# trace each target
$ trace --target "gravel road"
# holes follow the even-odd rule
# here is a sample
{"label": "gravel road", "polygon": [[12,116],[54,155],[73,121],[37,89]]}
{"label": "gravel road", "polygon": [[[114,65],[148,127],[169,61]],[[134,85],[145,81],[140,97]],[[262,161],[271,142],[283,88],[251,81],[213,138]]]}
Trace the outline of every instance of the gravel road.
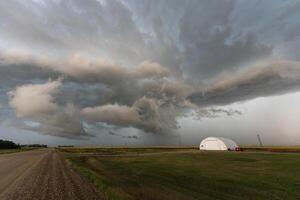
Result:
{"label": "gravel road", "polygon": [[100,199],[92,185],[82,178],[75,172],[67,166],[61,155],[53,150],[50,149],[46,150],[39,150],[16,153],[6,154],[0,155],[0,199],[3,200],[44,200],[89,200]]}

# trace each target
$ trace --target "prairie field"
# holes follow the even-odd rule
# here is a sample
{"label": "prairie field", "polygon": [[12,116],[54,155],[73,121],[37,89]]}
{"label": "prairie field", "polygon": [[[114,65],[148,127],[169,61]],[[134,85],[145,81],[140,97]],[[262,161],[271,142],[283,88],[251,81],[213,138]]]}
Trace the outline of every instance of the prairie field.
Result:
{"label": "prairie field", "polygon": [[274,153],[263,150],[236,152],[211,152],[199,151],[195,147],[187,148],[166,148],[161,147],[157,148],[70,148],[60,149],[64,154],[70,165],[84,177],[95,185],[99,193],[106,199],[201,199],[263,199],[300,199],[300,154],[296,153]]}

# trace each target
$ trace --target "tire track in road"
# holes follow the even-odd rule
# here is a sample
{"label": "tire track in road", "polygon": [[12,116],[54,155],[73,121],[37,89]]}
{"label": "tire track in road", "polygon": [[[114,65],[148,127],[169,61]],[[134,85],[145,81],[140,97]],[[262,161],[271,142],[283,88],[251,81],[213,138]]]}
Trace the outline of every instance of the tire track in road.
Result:
{"label": "tire track in road", "polygon": [[0,199],[3,200],[47,200],[95,200],[100,199],[97,193],[92,185],[82,178],[67,165],[61,155],[53,150],[41,150],[37,151],[32,151],[6,155],[7,156],[0,156],[0,161],[6,165],[0,166],[0,172],[1,176],[0,183]]}

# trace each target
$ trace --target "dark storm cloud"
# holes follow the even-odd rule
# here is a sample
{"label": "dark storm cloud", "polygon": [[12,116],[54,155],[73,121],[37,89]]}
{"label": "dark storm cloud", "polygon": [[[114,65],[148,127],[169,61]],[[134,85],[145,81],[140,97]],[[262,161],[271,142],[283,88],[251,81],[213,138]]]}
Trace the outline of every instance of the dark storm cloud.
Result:
{"label": "dark storm cloud", "polygon": [[26,2],[14,0],[0,3],[0,20],[1,28],[0,37],[11,44],[15,44],[19,47],[27,49],[28,47],[51,54],[55,54],[55,52],[76,52],[80,49],[86,53],[96,54],[100,53],[106,56],[111,56],[111,59],[125,59],[137,57],[142,51],[141,47],[143,46],[144,42],[142,37],[143,35],[136,26],[131,17],[131,13],[123,4],[118,1],[108,1],[104,4],[94,0],[88,1],[81,0],[53,1],[34,1]]}
{"label": "dark storm cloud", "polygon": [[75,137],[88,136],[83,127],[80,117],[79,112],[73,104],[69,104],[62,106],[57,104],[55,100],[54,96],[58,91],[62,83],[62,80],[55,81],[50,81],[44,84],[30,84],[17,87],[15,90],[8,93],[10,100],[9,104],[15,111],[17,117],[29,118],[40,124],[34,127],[22,125],[21,129],[22,128],[29,130],[37,131],[45,134],[66,137]]}
{"label": "dark storm cloud", "polygon": [[[143,28],[148,29],[153,32],[155,40],[150,40],[152,47],[150,56],[152,55],[166,66],[170,66],[177,73],[188,76],[188,81],[194,82],[198,83],[221,73],[227,70],[234,70],[246,64],[269,57],[272,53],[273,48],[271,44],[258,40],[256,33],[246,29],[236,30],[233,28],[232,15],[235,11],[237,2],[230,0],[222,1],[214,0],[212,1],[177,1],[175,4],[174,1],[168,1],[158,2],[148,1],[144,4],[139,4],[137,0],[131,4],[135,12],[146,16],[139,20]],[[162,7],[168,7],[168,11],[160,8]],[[163,55],[160,57],[154,54],[156,53]],[[160,44],[156,43],[158,40]]]}
{"label": "dark storm cloud", "polygon": [[119,126],[131,126],[142,129],[147,132],[158,133],[167,133],[173,129],[177,127],[176,116],[176,112],[178,113],[177,109],[173,110],[167,105],[161,105],[161,102],[158,100],[150,98],[142,97],[135,102],[131,107],[114,104],[110,104],[101,106],[84,108],[81,112],[84,117],[89,121],[94,122],[102,122]]}
{"label": "dark storm cloud", "polygon": [[138,136],[134,135],[121,135],[117,133],[110,131],[109,132],[110,136],[111,135],[120,137],[128,139],[133,139],[137,140],[140,138]]}
{"label": "dark storm cloud", "polygon": [[242,115],[242,112],[238,110],[228,109],[219,108],[211,107],[213,108],[199,109],[195,111],[196,112],[192,114],[195,118],[196,119],[201,120],[203,118],[216,118],[220,116],[221,115],[231,116],[236,115]]}
{"label": "dark storm cloud", "polygon": [[257,40],[255,33],[248,32],[245,36],[234,38],[234,34],[229,19],[231,13],[234,9],[235,2],[230,0],[231,1],[206,1],[205,3],[198,1],[189,5],[180,21],[180,32],[179,39],[185,49],[184,54],[184,61],[185,59],[184,67],[193,78],[200,77],[204,79],[228,70],[236,69],[243,64],[270,56],[272,52],[272,47]]}
{"label": "dark storm cloud", "polygon": [[228,75],[226,75],[214,83],[209,87],[192,94],[188,98],[193,102],[201,106],[218,105],[225,105],[237,102],[244,101],[259,97],[264,97],[273,95],[277,95],[299,90],[300,88],[300,62],[282,61],[275,61],[275,62],[260,64],[241,72]]}
{"label": "dark storm cloud", "polygon": [[0,2],[0,81],[3,94],[9,92],[9,102],[1,103],[8,109],[8,103],[18,117],[37,122],[39,126],[29,128],[47,134],[68,137],[88,137],[83,124],[95,125],[98,121],[118,127],[134,127],[146,132],[167,133],[178,127],[177,119],[193,109],[199,112],[201,117],[208,116],[240,114],[239,112],[210,107],[217,105],[225,105],[258,97],[282,94],[298,90],[300,81],[299,60],[299,15],[296,9],[300,3],[288,1],[250,1],[226,0],[220,2],[216,0],[206,1],[193,0],[187,1],[175,0],[156,1],[146,0],[110,1],[58,0],[48,1],[44,0],[26,1],[13,0]]}

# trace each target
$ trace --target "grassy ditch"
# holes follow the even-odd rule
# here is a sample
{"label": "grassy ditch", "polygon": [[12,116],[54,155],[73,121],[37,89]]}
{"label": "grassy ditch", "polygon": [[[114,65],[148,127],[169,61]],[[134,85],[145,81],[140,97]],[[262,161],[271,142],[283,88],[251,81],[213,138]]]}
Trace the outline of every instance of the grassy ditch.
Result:
{"label": "grassy ditch", "polygon": [[9,149],[0,149],[0,154],[2,154],[14,153],[26,151],[37,149],[38,149],[40,148],[28,147],[21,147],[23,148]]}
{"label": "grassy ditch", "polygon": [[124,198],[120,195],[119,195],[114,191],[110,187],[106,177],[101,175],[101,174],[94,171],[83,165],[82,165],[74,160],[75,159],[67,159],[68,162],[71,166],[74,169],[82,176],[92,183],[96,188],[99,193],[99,194],[103,199],[112,200],[117,200],[122,199]]}

